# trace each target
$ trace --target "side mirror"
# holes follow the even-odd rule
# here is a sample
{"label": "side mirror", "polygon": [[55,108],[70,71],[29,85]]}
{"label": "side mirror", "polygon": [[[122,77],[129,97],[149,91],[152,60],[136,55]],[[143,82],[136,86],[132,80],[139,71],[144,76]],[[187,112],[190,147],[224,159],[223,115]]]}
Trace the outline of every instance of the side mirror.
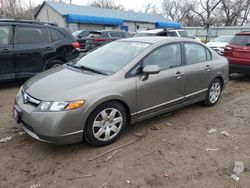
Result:
{"label": "side mirror", "polygon": [[78,39],[79,37],[80,39],[84,36],[82,35],[78,35]]}
{"label": "side mirror", "polygon": [[143,69],[143,75],[142,79],[143,81],[148,79],[149,75],[152,74],[158,74],[160,71],[160,67],[157,65],[146,65]]}

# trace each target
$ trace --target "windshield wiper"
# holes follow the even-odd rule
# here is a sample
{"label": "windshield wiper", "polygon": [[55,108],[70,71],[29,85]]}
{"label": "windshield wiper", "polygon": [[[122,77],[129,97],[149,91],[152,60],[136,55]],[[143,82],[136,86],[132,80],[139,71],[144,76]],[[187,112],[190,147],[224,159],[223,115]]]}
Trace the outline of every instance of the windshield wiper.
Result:
{"label": "windshield wiper", "polygon": [[81,65],[80,66],[69,64],[68,64],[70,66],[81,70],[85,70],[90,71],[95,73],[105,75],[109,75],[107,73],[97,70]]}

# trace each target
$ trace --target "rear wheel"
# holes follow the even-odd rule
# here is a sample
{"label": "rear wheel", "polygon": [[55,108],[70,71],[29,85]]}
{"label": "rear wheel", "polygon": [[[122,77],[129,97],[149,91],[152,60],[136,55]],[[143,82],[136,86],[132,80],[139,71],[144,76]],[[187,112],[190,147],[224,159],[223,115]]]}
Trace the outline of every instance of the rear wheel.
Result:
{"label": "rear wheel", "polygon": [[84,128],[84,137],[87,142],[92,145],[97,146],[102,146],[110,144],[114,142],[120,137],[123,132],[127,122],[127,116],[126,112],[124,108],[120,103],[114,101],[102,104],[95,109],[90,115]]}
{"label": "rear wheel", "polygon": [[211,106],[215,105],[218,101],[220,97],[222,89],[222,84],[220,80],[216,78],[216,79],[213,80],[209,87],[207,92],[205,102],[204,100],[205,104],[205,105],[210,106]]}
{"label": "rear wheel", "polygon": [[51,60],[53,61],[49,61],[47,64],[45,69],[47,70],[53,68],[57,67],[63,64],[64,64],[64,62],[60,60]]}

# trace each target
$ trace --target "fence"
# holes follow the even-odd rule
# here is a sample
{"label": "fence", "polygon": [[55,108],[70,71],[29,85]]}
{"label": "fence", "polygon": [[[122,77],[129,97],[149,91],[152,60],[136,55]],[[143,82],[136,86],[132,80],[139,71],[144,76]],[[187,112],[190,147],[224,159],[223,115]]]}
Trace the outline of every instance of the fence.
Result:
{"label": "fence", "polygon": [[[208,37],[210,38],[214,38],[221,35],[234,35],[236,33],[243,31],[250,31],[250,27],[211,27],[208,32]],[[185,29],[189,34],[194,35],[200,38],[205,38],[207,34],[207,29],[206,29],[202,27],[186,27],[182,28]]]}

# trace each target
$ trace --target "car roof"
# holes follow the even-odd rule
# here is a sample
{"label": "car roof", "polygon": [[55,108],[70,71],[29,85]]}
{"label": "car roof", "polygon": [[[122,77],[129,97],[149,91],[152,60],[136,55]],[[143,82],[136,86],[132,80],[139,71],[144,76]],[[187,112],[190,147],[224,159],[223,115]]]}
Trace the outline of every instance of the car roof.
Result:
{"label": "car roof", "polygon": [[137,37],[121,39],[119,41],[137,42],[148,43],[154,44],[162,42],[174,42],[187,41],[199,43],[201,42],[198,42],[192,39],[186,38],[172,37],[168,37],[154,36],[152,37]]}
{"label": "car roof", "polygon": [[153,34],[158,33],[164,31],[164,29],[151,29],[149,30],[144,30],[136,32],[138,33],[152,33]]}

